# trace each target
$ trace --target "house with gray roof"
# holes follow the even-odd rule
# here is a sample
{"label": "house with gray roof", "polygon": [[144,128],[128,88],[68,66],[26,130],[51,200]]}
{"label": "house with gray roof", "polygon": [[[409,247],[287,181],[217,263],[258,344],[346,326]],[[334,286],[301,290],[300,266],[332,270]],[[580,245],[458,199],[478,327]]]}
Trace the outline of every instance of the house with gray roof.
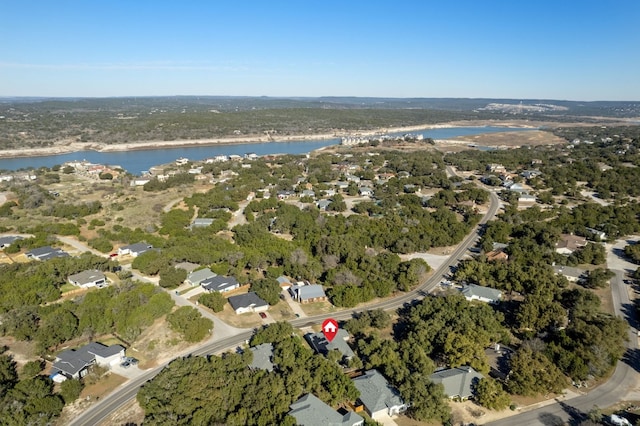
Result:
{"label": "house with gray roof", "polygon": [[584,278],[586,274],[586,270],[578,268],[567,266],[563,266],[553,265],[553,269],[556,274],[560,274],[564,276],[568,281],[573,282],[577,282]]}
{"label": "house with gray roof", "polygon": [[299,282],[289,288],[292,298],[300,303],[310,303],[315,302],[326,301],[327,297],[322,286],[317,284],[308,284],[304,282]]}
{"label": "house with gray roof", "polygon": [[125,355],[125,348],[120,345],[115,345],[107,346],[97,342],[92,342],[80,348],[67,350],[58,354],[53,364],[52,374],[59,373],[70,379],[78,379],[83,377],[87,374],[89,367],[95,364],[104,367],[108,368],[120,362],[121,358]]}
{"label": "house with gray roof", "polygon": [[69,257],[69,254],[61,249],[48,246],[44,246],[29,251],[24,255],[31,259],[43,261],[59,257]]}
{"label": "house with gray roof", "polygon": [[372,419],[376,419],[383,416],[393,416],[405,412],[408,408],[402,399],[398,390],[391,386],[383,375],[376,370],[372,369],[367,371],[364,375],[352,379],[355,386],[360,393],[359,399]]}
{"label": "house with gray roof", "polygon": [[219,275],[217,275],[210,278],[203,280],[200,284],[206,291],[211,292],[217,291],[218,292],[227,292],[239,288],[240,286],[239,282],[234,277],[230,277]]}
{"label": "house with gray roof", "polygon": [[249,367],[254,370],[258,369],[267,371],[272,372],[274,368],[272,361],[273,357],[273,347],[272,343],[264,343],[251,348],[250,349],[253,354],[253,358],[251,363]]}
{"label": "house with gray roof", "polygon": [[13,243],[18,240],[22,239],[22,237],[18,236],[4,236],[0,237],[0,249],[4,249],[8,247]]}
{"label": "house with gray roof", "polygon": [[210,268],[204,268],[202,269],[196,270],[190,273],[186,278],[185,282],[193,286],[200,285],[204,281],[214,277],[218,274],[213,273]]}
{"label": "house with gray roof", "polygon": [[336,426],[360,426],[364,424],[364,419],[360,416],[352,412],[348,412],[344,415],[336,411],[312,394],[307,394],[302,397],[289,406],[291,410],[288,414],[296,419],[296,424],[300,426],[315,426],[319,425]]}
{"label": "house with gray roof", "polygon": [[204,228],[209,226],[213,223],[214,219],[210,218],[195,218],[191,223],[189,227],[189,229],[193,230],[195,228]]}
{"label": "house with gray roof", "polygon": [[461,290],[462,293],[468,301],[476,300],[488,303],[498,303],[502,296],[502,292],[498,290],[492,288],[481,286],[474,284],[465,285]]}
{"label": "house with gray roof", "polygon": [[434,383],[443,385],[445,394],[452,398],[467,399],[473,396],[473,389],[479,380],[485,377],[469,366],[462,366],[460,367],[436,370],[430,377],[430,380]]}
{"label": "house with gray roof", "polygon": [[335,337],[331,342],[328,341],[322,332],[314,333],[308,333],[305,338],[315,352],[326,356],[331,350],[338,350],[342,355],[344,360],[348,360],[354,357],[355,355],[347,342],[350,337],[347,331],[339,328]]}
{"label": "house with gray roof", "polygon": [[229,297],[228,301],[231,306],[237,314],[241,314],[251,312],[263,312],[267,310],[269,306],[267,302],[262,299],[254,292],[247,292],[249,293]]}
{"label": "house with gray roof", "polygon": [[98,270],[87,270],[76,274],[70,275],[67,280],[73,285],[83,288],[96,287],[101,288],[108,285],[107,279],[104,273]]}
{"label": "house with gray roof", "polygon": [[322,211],[326,211],[329,206],[331,205],[332,201],[328,199],[320,199],[316,204],[317,208]]}
{"label": "house with gray roof", "polygon": [[136,257],[148,251],[153,249],[153,245],[143,242],[137,243],[121,247],[117,250],[119,255],[124,255],[129,254],[133,257]]}

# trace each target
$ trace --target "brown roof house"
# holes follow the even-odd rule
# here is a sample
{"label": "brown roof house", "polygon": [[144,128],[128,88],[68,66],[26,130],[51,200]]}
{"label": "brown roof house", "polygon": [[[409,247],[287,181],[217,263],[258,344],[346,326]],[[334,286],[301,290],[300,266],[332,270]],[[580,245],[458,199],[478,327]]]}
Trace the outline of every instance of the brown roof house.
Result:
{"label": "brown roof house", "polygon": [[560,241],[557,242],[555,248],[556,252],[562,254],[569,255],[577,250],[582,248],[586,246],[587,242],[586,238],[570,234],[562,234],[560,237]]}

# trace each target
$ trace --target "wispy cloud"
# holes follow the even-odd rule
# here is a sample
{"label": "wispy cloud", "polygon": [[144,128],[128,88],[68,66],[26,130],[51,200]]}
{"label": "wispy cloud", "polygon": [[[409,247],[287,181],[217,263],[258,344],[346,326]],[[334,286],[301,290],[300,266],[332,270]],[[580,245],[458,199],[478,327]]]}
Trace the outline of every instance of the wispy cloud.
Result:
{"label": "wispy cloud", "polygon": [[0,69],[18,69],[51,70],[122,70],[154,70],[177,71],[248,71],[249,67],[245,65],[225,63],[218,63],[178,62],[152,62],[130,63],[63,63],[59,64],[47,63],[30,63],[0,62]]}

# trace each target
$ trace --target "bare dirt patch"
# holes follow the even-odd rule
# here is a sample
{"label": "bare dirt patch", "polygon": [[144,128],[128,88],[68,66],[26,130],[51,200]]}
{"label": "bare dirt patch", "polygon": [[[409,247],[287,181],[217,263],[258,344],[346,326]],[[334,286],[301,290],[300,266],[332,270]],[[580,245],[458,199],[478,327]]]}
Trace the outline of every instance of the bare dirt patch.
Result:
{"label": "bare dirt patch", "polygon": [[457,137],[455,140],[464,141],[482,146],[503,147],[507,147],[511,148],[523,146],[533,146],[548,145],[567,144],[566,140],[557,136],[547,131],[531,130],[520,132],[512,132],[490,133]]}
{"label": "bare dirt patch", "polygon": [[242,328],[249,328],[261,326],[262,322],[258,313],[253,313],[253,312],[242,314],[236,314],[232,307],[227,303],[224,307],[223,311],[216,314],[220,319],[226,323],[235,327]]}
{"label": "bare dirt patch", "polygon": [[191,344],[184,342],[179,334],[171,330],[166,323],[165,319],[162,318],[155,321],[153,325],[145,330],[133,344],[127,350],[127,356],[131,356],[139,359],[139,368],[144,369],[152,368],[174,358],[184,352]]}
{"label": "bare dirt patch", "polygon": [[30,361],[37,359],[38,357],[36,350],[35,343],[31,342],[20,341],[10,336],[0,337],[0,347],[3,346],[9,347],[5,354],[11,355],[13,359],[18,365],[18,369],[19,371],[21,366]]}
{"label": "bare dirt patch", "polygon": [[119,409],[117,412],[113,413],[109,416],[100,424],[105,426],[112,425],[123,425],[130,424],[141,425],[144,419],[145,413],[136,400],[132,400]]}

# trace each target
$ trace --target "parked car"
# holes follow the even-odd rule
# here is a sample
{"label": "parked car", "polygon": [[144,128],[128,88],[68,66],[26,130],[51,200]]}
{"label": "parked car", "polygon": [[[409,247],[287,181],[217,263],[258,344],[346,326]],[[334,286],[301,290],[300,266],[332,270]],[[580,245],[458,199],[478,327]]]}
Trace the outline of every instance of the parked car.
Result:
{"label": "parked car", "polygon": [[131,363],[127,361],[125,361],[120,364],[120,365],[122,368],[126,368],[125,369],[130,367],[131,365]]}
{"label": "parked car", "polygon": [[262,312],[259,313],[259,314],[262,319],[268,318],[267,317],[266,313]]}

